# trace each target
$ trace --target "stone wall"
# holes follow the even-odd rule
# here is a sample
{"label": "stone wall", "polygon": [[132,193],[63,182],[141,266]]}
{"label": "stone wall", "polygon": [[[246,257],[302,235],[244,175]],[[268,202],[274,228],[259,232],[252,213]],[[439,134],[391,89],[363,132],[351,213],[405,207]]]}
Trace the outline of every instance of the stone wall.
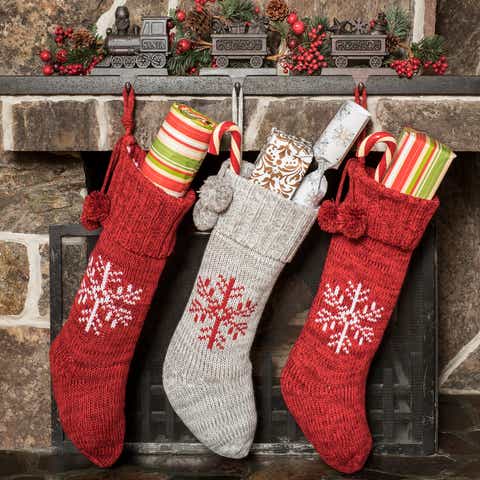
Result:
{"label": "stone wall", "polygon": [[[0,220],[0,352],[0,449],[45,447],[50,445],[50,378],[48,362],[48,352],[50,340],[48,242],[48,227],[52,224],[78,222],[85,188],[85,182],[82,164],[78,155],[63,155],[30,153],[26,154],[4,154],[0,154],[0,209],[2,213]],[[81,269],[78,259],[70,254],[67,269],[71,274]],[[78,249],[79,245],[66,245],[66,252]],[[69,283],[78,284],[77,278]]]}
{"label": "stone wall", "polygon": [[[131,9],[133,22],[138,22],[141,14],[166,14],[169,10],[179,4],[179,0],[157,0],[153,2],[149,0],[85,0],[81,2],[58,0],[3,0],[0,4],[0,48],[2,59],[0,66],[0,74],[40,74],[40,64],[36,56],[45,42],[45,32],[55,24],[76,25],[88,25],[98,23],[99,31],[105,31],[113,22],[113,14],[117,5],[125,4]],[[450,45],[452,73],[469,75],[478,74],[480,67],[480,3],[475,0],[439,0],[436,19],[438,33],[445,35]],[[340,18],[373,17],[379,9],[392,4],[397,4],[410,10],[414,24],[414,36],[418,38],[424,33],[431,34],[435,29],[435,14],[437,0],[367,0],[363,2],[355,2],[348,0],[290,0],[290,4],[302,15],[317,14]],[[259,4],[265,4],[267,0],[258,0]]]}
{"label": "stone wall", "polygon": [[[107,151],[111,149],[123,128],[121,124],[122,102],[119,97],[106,96],[30,96],[0,97],[0,111],[3,118],[3,126],[0,130],[0,150],[60,152],[65,151]],[[480,106],[480,97],[449,97],[431,96],[419,98],[415,97],[370,96],[368,102],[375,130],[387,130],[397,134],[402,125],[409,125],[420,130],[425,130],[454,149],[464,151],[480,152],[480,125],[477,119]],[[245,97],[244,118],[244,150],[259,151],[272,125],[314,141],[346,98],[337,96],[314,97]],[[142,147],[149,148],[161,122],[169,108],[173,98],[162,96],[139,96],[136,103],[136,136]],[[195,97],[177,96],[175,100],[186,102],[218,121],[231,119],[231,99],[223,97]],[[463,119],[453,123],[452,119]],[[292,111],[300,113],[292,116]]]}

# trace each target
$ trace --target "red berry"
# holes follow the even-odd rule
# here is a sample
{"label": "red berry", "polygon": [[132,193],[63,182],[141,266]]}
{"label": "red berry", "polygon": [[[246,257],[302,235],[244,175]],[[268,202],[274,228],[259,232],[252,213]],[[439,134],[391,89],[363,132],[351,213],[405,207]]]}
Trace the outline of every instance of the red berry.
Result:
{"label": "red berry", "polygon": [[255,6],[254,11],[257,15],[258,14],[260,13],[260,8],[257,6]]}
{"label": "red berry", "polygon": [[298,43],[297,39],[292,38],[288,40],[288,46],[290,50],[294,50],[297,47]]}
{"label": "red berry", "polygon": [[64,39],[64,37],[62,36],[56,36],[55,38],[55,42],[59,45],[63,43]]}
{"label": "red berry", "polygon": [[287,18],[287,23],[291,25],[293,25],[296,21],[297,23],[298,18],[297,14],[294,12],[293,12],[289,14]]}
{"label": "red berry", "polygon": [[50,61],[52,59],[52,55],[50,51],[48,50],[42,50],[39,55],[42,61],[46,63]]}
{"label": "red berry", "polygon": [[60,63],[65,63],[65,62],[67,59],[68,54],[67,50],[63,49],[59,49],[56,54],[56,60]]}
{"label": "red berry", "polygon": [[51,76],[54,72],[54,67],[51,65],[45,65],[43,68],[43,74],[46,76]]}
{"label": "red berry", "polygon": [[180,22],[181,22],[185,21],[186,17],[186,15],[185,11],[181,10],[177,10],[176,15],[176,19]]}
{"label": "red berry", "polygon": [[177,44],[177,49],[182,53],[186,52],[191,49],[192,43],[189,39],[183,38],[184,39],[180,39]]}
{"label": "red berry", "polygon": [[293,22],[292,28],[293,32],[297,35],[302,35],[305,31],[305,24],[301,21],[299,20],[294,23]]}

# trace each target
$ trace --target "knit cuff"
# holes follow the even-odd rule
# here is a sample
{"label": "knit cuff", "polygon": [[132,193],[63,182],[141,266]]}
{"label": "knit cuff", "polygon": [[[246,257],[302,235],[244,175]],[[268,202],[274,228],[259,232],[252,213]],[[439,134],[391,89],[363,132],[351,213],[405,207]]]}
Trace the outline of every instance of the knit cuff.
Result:
{"label": "knit cuff", "polygon": [[115,192],[111,201],[110,213],[104,224],[104,230],[103,234],[113,241],[117,242],[129,252],[154,258],[161,258],[169,255],[173,249],[177,227],[195,201],[195,193],[190,189],[183,198],[176,198],[169,195],[149,181],[134,164],[128,156],[122,156],[115,170],[109,190]]}
{"label": "knit cuff", "polygon": [[251,182],[246,178],[236,175],[230,168],[225,174],[225,179],[232,187],[234,193],[232,202],[225,213],[221,214],[214,231],[229,237],[240,244],[257,252],[258,254],[278,260],[284,263],[290,262],[297,250],[313,224],[317,215],[317,210],[297,204]]}
{"label": "knit cuff", "polygon": [[387,244],[406,250],[413,250],[419,243],[427,226],[439,205],[438,197],[431,200],[418,198],[393,190],[382,185],[375,180],[360,162],[352,161],[349,165],[350,188],[344,203],[363,210],[366,215],[366,235]]}

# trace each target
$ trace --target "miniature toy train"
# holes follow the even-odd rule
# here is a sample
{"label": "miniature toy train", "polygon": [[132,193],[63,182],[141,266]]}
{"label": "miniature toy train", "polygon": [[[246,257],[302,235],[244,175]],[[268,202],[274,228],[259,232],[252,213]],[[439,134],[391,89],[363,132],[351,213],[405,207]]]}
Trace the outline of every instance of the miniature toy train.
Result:
{"label": "miniature toy train", "polygon": [[215,58],[217,67],[222,68],[228,67],[230,60],[249,60],[250,65],[254,68],[258,68],[262,67],[265,58],[267,54],[267,34],[253,34],[249,33],[235,34],[228,34],[216,34],[212,35],[212,54]]}
{"label": "miniature toy train", "polygon": [[228,67],[230,60],[248,60],[252,68],[261,68],[268,53],[267,38],[264,18],[250,25],[247,32],[244,22],[237,22],[230,25],[226,25],[219,22],[214,23],[214,34],[212,34],[212,55],[215,59],[217,67],[222,68]]}
{"label": "miniature toy train", "polygon": [[147,17],[143,17],[141,29],[137,27],[133,27],[131,33],[128,32],[128,27],[122,31],[118,26],[117,21],[117,33],[113,33],[111,30],[107,31],[105,43],[105,48],[108,54],[98,67],[129,68],[147,68],[151,67],[159,69],[165,67],[169,53],[169,41],[168,37],[167,24],[169,17],[157,16],[151,16]]}
{"label": "miniature toy train", "polygon": [[349,60],[354,60],[359,59],[368,60],[371,68],[378,68],[382,67],[384,57],[388,55],[386,43],[387,35],[374,35],[352,34],[344,35],[331,35],[331,54],[334,59],[336,67],[341,68],[345,68],[349,65]]}

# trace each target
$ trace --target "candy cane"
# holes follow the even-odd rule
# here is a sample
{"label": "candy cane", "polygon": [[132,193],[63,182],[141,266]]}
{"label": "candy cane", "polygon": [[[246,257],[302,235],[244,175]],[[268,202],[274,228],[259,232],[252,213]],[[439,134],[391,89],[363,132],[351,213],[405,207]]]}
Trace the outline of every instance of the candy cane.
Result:
{"label": "candy cane", "polygon": [[375,172],[375,180],[380,182],[392,161],[397,145],[395,138],[389,132],[376,132],[366,137],[359,146],[357,152],[357,157],[366,157],[368,154],[377,143],[386,143],[387,148]]}
{"label": "candy cane", "polygon": [[220,151],[220,145],[221,139],[225,133],[229,132],[231,135],[230,161],[233,171],[240,176],[241,148],[242,139],[240,128],[233,122],[227,121],[218,124],[215,128],[211,138],[208,152],[212,154],[218,155]]}

